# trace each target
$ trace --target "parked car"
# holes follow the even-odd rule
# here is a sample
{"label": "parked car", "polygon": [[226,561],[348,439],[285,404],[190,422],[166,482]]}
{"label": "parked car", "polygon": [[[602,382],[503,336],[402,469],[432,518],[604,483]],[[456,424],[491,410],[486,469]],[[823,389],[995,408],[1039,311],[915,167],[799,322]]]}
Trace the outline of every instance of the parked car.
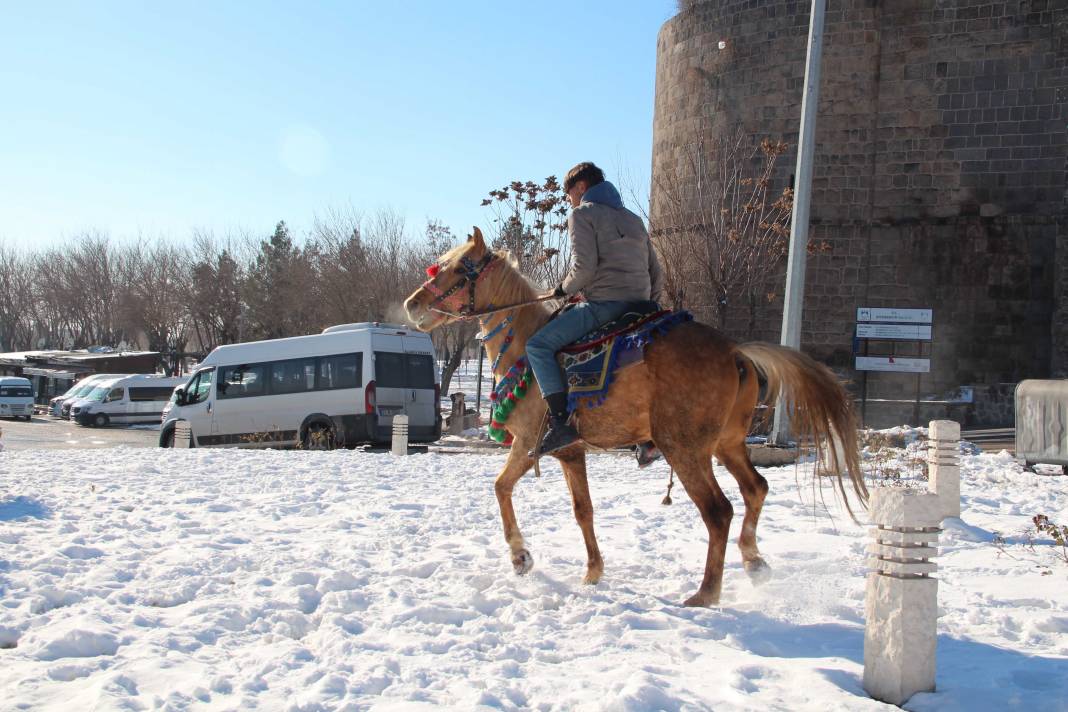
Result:
{"label": "parked car", "polygon": [[183,383],[186,379],[146,374],[136,374],[112,380],[101,381],[88,396],[75,402],[71,410],[71,418],[80,424],[101,427],[113,424],[160,423],[162,411],[175,387]]}
{"label": "parked car", "polygon": [[[99,381],[117,378],[125,374],[91,374],[74,384],[63,394],[52,398],[49,403],[48,414],[58,418],[69,418],[70,405],[75,400],[88,394]],[[63,411],[65,405],[67,412]]]}
{"label": "parked car", "polygon": [[34,394],[32,384],[29,379],[18,377],[6,377],[0,377],[0,417],[23,418],[30,421],[34,411]]}
{"label": "parked car", "polygon": [[160,447],[173,447],[175,423],[184,419],[190,426],[193,447],[219,446],[260,447],[298,444],[312,449],[390,441],[393,416],[403,414],[409,417],[409,437],[412,442],[430,442],[440,438],[439,388],[432,341],[428,335],[401,326],[377,323],[360,323],[330,327],[321,334],[222,346],[209,353],[184,387],[176,391],[175,400],[161,428]]}

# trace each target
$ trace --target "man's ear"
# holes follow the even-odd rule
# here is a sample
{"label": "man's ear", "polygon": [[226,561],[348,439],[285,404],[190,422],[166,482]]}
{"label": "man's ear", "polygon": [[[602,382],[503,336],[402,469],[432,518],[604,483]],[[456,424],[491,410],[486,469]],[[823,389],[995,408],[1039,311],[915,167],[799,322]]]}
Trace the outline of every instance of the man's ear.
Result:
{"label": "man's ear", "polygon": [[485,242],[482,234],[480,230],[477,226],[473,226],[473,232],[468,241],[474,245],[476,251],[485,252],[486,248]]}

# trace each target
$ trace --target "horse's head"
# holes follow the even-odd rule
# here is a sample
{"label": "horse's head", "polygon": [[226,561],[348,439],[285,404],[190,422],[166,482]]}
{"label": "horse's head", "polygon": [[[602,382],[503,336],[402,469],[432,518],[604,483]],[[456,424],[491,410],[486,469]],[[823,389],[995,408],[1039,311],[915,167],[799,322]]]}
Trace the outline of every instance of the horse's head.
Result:
{"label": "horse's head", "polygon": [[442,325],[459,319],[485,305],[486,295],[478,295],[478,287],[483,276],[502,259],[487,248],[481,231],[475,226],[472,234],[464,244],[441,255],[435,264],[427,268],[428,280],[403,303],[410,322],[421,331],[428,332]]}

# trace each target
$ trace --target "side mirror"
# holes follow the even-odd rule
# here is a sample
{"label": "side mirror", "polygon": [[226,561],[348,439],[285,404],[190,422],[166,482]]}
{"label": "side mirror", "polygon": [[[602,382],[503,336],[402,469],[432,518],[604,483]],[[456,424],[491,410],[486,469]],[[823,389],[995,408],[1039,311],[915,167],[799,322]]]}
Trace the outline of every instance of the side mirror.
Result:
{"label": "side mirror", "polygon": [[185,401],[186,395],[184,389],[177,389],[175,396],[175,403],[180,406],[185,405]]}

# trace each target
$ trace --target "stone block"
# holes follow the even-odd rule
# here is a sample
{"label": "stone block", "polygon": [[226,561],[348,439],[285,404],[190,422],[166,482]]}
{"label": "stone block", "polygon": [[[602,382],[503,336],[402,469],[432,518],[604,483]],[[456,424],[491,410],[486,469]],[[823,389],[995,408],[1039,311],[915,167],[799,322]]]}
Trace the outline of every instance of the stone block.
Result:
{"label": "stone block", "polygon": [[864,688],[874,699],[900,706],[916,693],[935,691],[937,589],[937,578],[897,578],[873,572],[868,577],[865,603]]}
{"label": "stone block", "polygon": [[929,440],[947,440],[960,441],[960,424],[954,421],[944,420],[936,420],[929,423]]}
{"label": "stone block", "polygon": [[876,488],[871,495],[869,511],[872,522],[882,527],[891,528],[936,528],[942,520],[940,501],[937,495],[910,490],[890,488]]}

